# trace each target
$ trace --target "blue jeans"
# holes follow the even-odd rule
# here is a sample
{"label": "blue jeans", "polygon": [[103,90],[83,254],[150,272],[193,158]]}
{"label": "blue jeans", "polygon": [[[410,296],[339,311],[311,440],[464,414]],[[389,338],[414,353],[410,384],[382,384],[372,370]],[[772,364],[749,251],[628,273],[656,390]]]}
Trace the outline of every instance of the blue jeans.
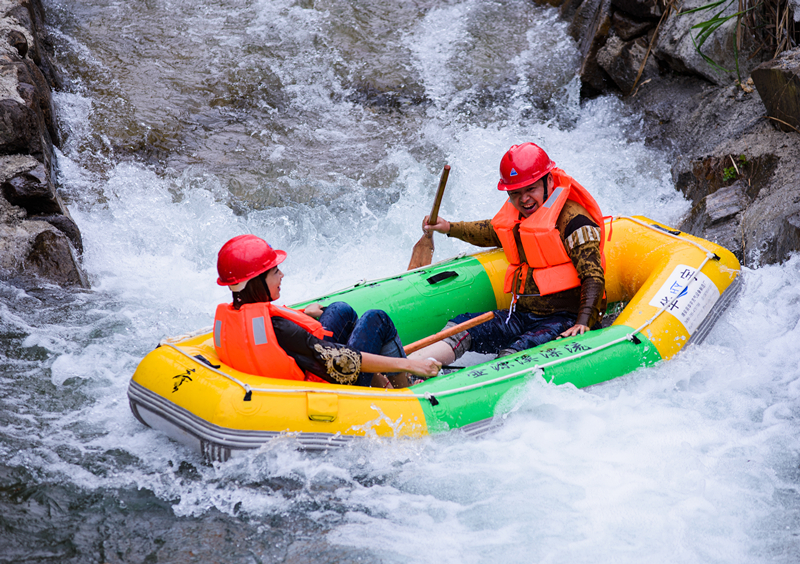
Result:
{"label": "blue jeans", "polygon": [[[508,310],[497,310],[493,319],[467,330],[472,340],[470,350],[485,354],[495,354],[504,349],[511,349],[517,352],[538,346],[557,338],[559,334],[573,326],[577,318],[576,314],[561,312],[544,316],[527,313],[513,312],[510,319],[506,324],[509,314]],[[481,313],[465,313],[450,320],[455,323],[461,323],[481,315]]]}
{"label": "blue jeans", "polygon": [[[385,356],[401,358],[406,357],[403,347],[393,323],[387,314],[381,310],[368,310],[359,318],[351,306],[344,302],[335,302],[326,307],[319,321],[325,328],[333,333],[333,337],[325,337],[324,340],[346,345],[355,350]],[[365,386],[370,386],[373,374],[363,372],[359,375],[356,385]]]}

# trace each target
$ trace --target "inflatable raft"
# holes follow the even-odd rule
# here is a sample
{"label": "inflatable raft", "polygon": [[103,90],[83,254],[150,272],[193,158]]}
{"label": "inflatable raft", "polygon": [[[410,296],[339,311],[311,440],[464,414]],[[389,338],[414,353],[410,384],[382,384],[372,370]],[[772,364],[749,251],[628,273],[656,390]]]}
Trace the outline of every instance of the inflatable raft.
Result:
{"label": "inflatable raft", "polygon": [[[140,422],[200,451],[207,459],[223,461],[239,452],[257,448],[273,438],[289,434],[304,448],[325,449],[362,436],[419,436],[457,429],[476,436],[489,430],[531,379],[541,378],[554,385],[570,383],[580,388],[606,381],[674,356],[685,346],[702,341],[740,288],[740,265],[731,252],[715,244],[672,229],[643,217],[615,218],[606,225],[606,290],[609,305],[605,327],[576,337],[557,340],[529,350],[442,375],[407,389],[390,390],[286,380],[242,373],[222,364],[215,353],[211,328],[181,338],[167,339],[142,360],[131,380],[128,392],[132,412]],[[373,307],[389,312],[405,344],[435,333],[457,314],[509,308],[510,296],[502,292],[507,262],[501,249],[457,257],[384,279],[359,284],[304,303],[346,301],[360,314]]]}

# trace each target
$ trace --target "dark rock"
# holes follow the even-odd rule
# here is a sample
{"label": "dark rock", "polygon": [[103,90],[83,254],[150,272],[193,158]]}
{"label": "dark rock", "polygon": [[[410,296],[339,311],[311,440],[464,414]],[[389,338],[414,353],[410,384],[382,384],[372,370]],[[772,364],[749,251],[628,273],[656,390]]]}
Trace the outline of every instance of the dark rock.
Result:
{"label": "dark rock", "polygon": [[583,0],[564,0],[559,7],[559,16],[566,21],[572,21],[576,13],[578,8],[582,3]]}
{"label": "dark rock", "polygon": [[88,287],[85,275],[79,265],[68,238],[64,233],[45,221],[41,221],[28,219],[24,209],[10,204],[0,196],[0,279],[14,279],[33,276],[43,278],[51,282],[64,285],[76,285]]}
{"label": "dark rock", "polygon": [[[624,95],[632,94],[637,76],[647,53],[648,41],[644,37],[631,41],[626,42],[612,34],[608,39],[604,47],[599,50],[597,56],[597,62],[608,74]],[[652,57],[648,57],[641,76],[640,80],[646,80],[658,75],[658,67]]]}
{"label": "dark rock", "polygon": [[681,224],[681,230],[697,235],[701,235],[707,227],[729,220],[746,209],[749,201],[745,193],[746,184],[741,180],[729,186],[720,189],[713,193],[706,196],[695,205],[689,215]]}
{"label": "dark rock", "polygon": [[732,218],[744,210],[749,202],[746,196],[745,191],[746,186],[743,180],[739,180],[732,185],[721,189],[709,195],[704,198],[706,219],[709,226]]}
{"label": "dark rock", "polygon": [[[709,19],[720,10],[703,10],[691,13],[679,13],[673,10],[663,22],[659,30],[654,50],[656,57],[666,63],[676,72],[696,74],[717,85],[725,85],[733,83],[737,79],[736,70],[737,62],[734,51],[736,36],[737,19],[733,18],[724,23],[710,35],[701,48],[702,52],[716,63],[717,67],[709,63],[697,51],[693,37],[697,37],[700,31],[692,27]],[[742,47],[739,52],[738,63],[741,77],[746,77],[752,69],[765,59],[764,49],[757,55],[757,46],[749,34],[744,34]],[[681,8],[682,12],[709,4],[706,0],[684,0]],[[722,17],[734,14],[739,6],[734,2],[724,6]]]}
{"label": "dark rock", "polygon": [[746,261],[744,245],[743,244],[741,219],[737,216],[725,221],[706,227],[699,236],[705,239],[713,242],[731,251],[740,263],[744,264]]}
{"label": "dark rock", "polygon": [[22,60],[24,67],[18,67],[17,77],[21,86],[31,87],[29,98],[31,107],[37,106],[41,112],[51,140],[54,144],[59,145],[59,141],[55,119],[55,111],[53,105],[51,92],[49,86],[45,77],[39,68],[29,59]]}
{"label": "dark rock", "polygon": [[16,49],[20,57],[25,57],[28,51],[28,43],[26,38],[24,34],[17,30],[10,30],[7,35],[7,40],[9,44]]}
{"label": "dark rock", "polygon": [[605,45],[611,26],[611,5],[610,0],[584,0],[577,10],[568,31],[572,37],[578,41],[578,47],[582,57],[582,63],[579,73],[582,84],[582,94],[588,96],[597,95],[607,90],[613,83],[597,61],[597,53]]}
{"label": "dark rock", "polygon": [[49,90],[40,72],[30,70],[31,61],[15,61],[6,56],[0,56],[0,76],[3,80],[0,84],[0,154],[12,154],[19,153],[33,155],[41,161],[49,168],[52,161],[53,139],[51,132],[55,133],[55,124],[53,118],[52,103]]}
{"label": "dark rock", "polygon": [[740,137],[760,127],[765,112],[760,99],[755,92],[748,93],[737,87],[718,88],[697,77],[667,73],[639,88],[635,97],[630,99],[631,107],[643,113],[649,126],[648,135],[662,148],[674,150],[679,160],[691,161],[708,155],[719,145]]}
{"label": "dark rock", "polygon": [[793,214],[785,217],[776,237],[776,254],[779,259],[783,259],[788,257],[795,252],[800,251],[800,212]]}
{"label": "dark rock", "polygon": [[777,58],[760,65],[752,71],[752,78],[769,116],[776,118],[775,125],[785,132],[800,130],[800,47],[790,51],[784,52]]}
{"label": "dark rock", "polygon": [[649,30],[654,28],[656,24],[650,20],[640,20],[629,16],[625,13],[621,11],[615,11],[612,15],[612,28],[617,36],[624,41],[628,41],[644,35]]}
{"label": "dark rock", "polygon": [[61,232],[54,230],[44,230],[37,235],[32,244],[32,248],[24,262],[23,270],[25,274],[33,274],[63,286],[75,286],[88,287],[87,282],[70,247],[67,237]]}
{"label": "dark rock", "polygon": [[737,155],[708,156],[689,162],[681,159],[673,167],[673,177],[677,188],[681,191],[696,204],[707,195],[714,193],[737,179],[741,179],[745,182],[744,187],[747,196],[752,200],[758,196],[762,188],[768,185],[779,160],[774,154],[766,153],[755,157],[742,153]]}
{"label": "dark rock", "polygon": [[63,205],[44,165],[33,157],[24,155],[11,155],[0,158],[0,190],[7,201],[14,205],[24,207],[29,215],[67,214],[67,210]]}
{"label": "dark rock", "polygon": [[46,216],[38,216],[33,219],[45,221],[58,229],[67,236],[73,246],[79,254],[83,253],[82,237],[79,229],[77,225],[71,217],[66,215],[50,215]]}
{"label": "dark rock", "polygon": [[17,153],[39,155],[44,153],[41,136],[38,130],[40,121],[36,113],[26,106],[25,101],[17,95],[18,99],[8,98],[0,100],[0,154],[13,154]]}
{"label": "dark rock", "polygon": [[658,0],[612,0],[613,6],[618,9],[635,18],[642,19],[656,19],[660,18],[662,14],[662,10]]}
{"label": "dark rock", "polygon": [[741,219],[740,215],[746,208],[749,202],[745,194],[745,182],[738,181],[732,185],[722,188],[715,192],[706,196],[693,208],[688,216],[679,226],[682,231],[708,239],[732,251],[740,261],[744,259],[741,231]]}
{"label": "dark rock", "polygon": [[27,31],[25,35],[28,46],[27,56],[42,72],[51,88],[60,88],[63,81],[60,73],[52,62],[47,52],[40,43],[44,37],[45,27],[44,11],[40,0],[13,0],[15,5],[4,14],[7,21],[16,22],[19,27]]}

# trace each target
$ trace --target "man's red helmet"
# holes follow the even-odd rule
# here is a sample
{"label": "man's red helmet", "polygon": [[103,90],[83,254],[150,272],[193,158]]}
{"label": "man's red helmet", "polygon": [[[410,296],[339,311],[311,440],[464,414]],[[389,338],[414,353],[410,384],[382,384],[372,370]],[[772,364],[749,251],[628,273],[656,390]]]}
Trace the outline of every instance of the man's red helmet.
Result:
{"label": "man's red helmet", "polygon": [[513,145],[505,154],[501,160],[500,167],[501,178],[498,183],[498,190],[507,191],[519,189],[533,184],[551,171],[556,166],[543,149],[531,142],[527,142],[520,145]]}
{"label": "man's red helmet", "polygon": [[217,283],[223,286],[241,286],[241,288],[232,290],[239,291],[244,287],[243,283],[276,266],[285,260],[287,255],[285,251],[273,249],[266,241],[252,234],[236,236],[223,245],[218,254],[217,268],[219,276]]}

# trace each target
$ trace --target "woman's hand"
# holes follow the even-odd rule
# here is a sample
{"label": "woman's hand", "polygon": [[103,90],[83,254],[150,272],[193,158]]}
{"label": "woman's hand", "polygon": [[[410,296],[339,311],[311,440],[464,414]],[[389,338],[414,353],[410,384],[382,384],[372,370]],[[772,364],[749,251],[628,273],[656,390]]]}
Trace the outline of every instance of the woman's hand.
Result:
{"label": "woman's hand", "polygon": [[581,335],[590,330],[588,326],[580,324],[575,324],[570,328],[560,334],[561,337],[569,337],[581,334]]}
{"label": "woman's hand", "polygon": [[433,377],[437,375],[442,365],[437,360],[429,358],[421,359],[416,359],[397,357],[390,357],[378,355],[370,353],[362,352],[361,372],[410,372],[418,376],[425,378]]}
{"label": "woman's hand", "polygon": [[436,231],[445,234],[449,233],[451,227],[449,222],[441,217],[438,217],[437,221],[434,225],[429,225],[428,222],[430,216],[425,216],[423,223],[423,231],[427,233],[432,231]]}
{"label": "woman's hand", "polygon": [[421,360],[407,359],[409,363],[408,372],[424,378],[428,378],[437,376],[442,366],[440,362],[430,358],[422,359]]}
{"label": "woman's hand", "polygon": [[303,310],[305,314],[311,316],[312,318],[319,319],[323,312],[322,306],[318,303],[314,303],[309,305]]}

